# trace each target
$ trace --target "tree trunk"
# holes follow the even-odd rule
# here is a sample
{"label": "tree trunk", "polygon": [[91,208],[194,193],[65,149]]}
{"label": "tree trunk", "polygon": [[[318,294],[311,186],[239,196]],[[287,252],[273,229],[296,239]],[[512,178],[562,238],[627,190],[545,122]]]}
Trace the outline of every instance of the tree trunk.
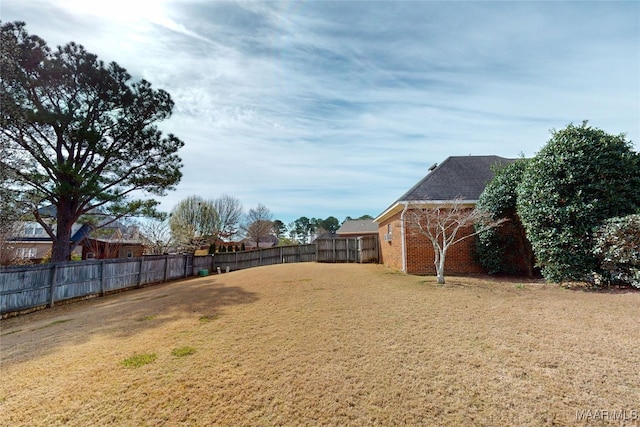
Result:
{"label": "tree trunk", "polygon": [[74,222],[71,208],[65,204],[56,205],[57,213],[56,235],[53,239],[51,258],[51,262],[65,262],[70,260],[71,254],[71,237],[72,227]]}
{"label": "tree trunk", "polygon": [[437,280],[437,284],[445,284],[445,280],[444,273],[445,262],[446,250],[441,250],[440,248],[434,247],[435,253],[436,254],[434,263],[436,268]]}
{"label": "tree trunk", "polygon": [[535,259],[531,245],[527,237],[526,232],[523,225],[519,222],[518,227],[519,234],[518,232],[520,252],[525,264],[527,276],[531,279],[534,275],[534,271]]}

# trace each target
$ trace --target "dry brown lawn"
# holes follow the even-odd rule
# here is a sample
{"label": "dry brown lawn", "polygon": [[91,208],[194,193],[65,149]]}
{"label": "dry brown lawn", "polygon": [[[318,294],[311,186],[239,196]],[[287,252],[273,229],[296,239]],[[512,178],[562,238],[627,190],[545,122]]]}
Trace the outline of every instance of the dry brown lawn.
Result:
{"label": "dry brown lawn", "polygon": [[[1,321],[0,424],[14,426],[192,425],[266,426],[283,425],[367,426],[371,425],[482,426],[621,425],[612,419],[624,415],[627,425],[637,425],[640,408],[640,292],[599,293],[569,290],[536,282],[527,283],[495,279],[449,277],[447,286],[437,286],[433,278],[404,275],[377,265],[358,265],[305,263],[265,267],[159,285],[62,306]],[[156,354],[157,359],[138,368],[123,366],[123,360],[141,354]],[[172,350],[190,346],[195,353],[176,357]],[[577,422],[577,414],[587,417]]]}

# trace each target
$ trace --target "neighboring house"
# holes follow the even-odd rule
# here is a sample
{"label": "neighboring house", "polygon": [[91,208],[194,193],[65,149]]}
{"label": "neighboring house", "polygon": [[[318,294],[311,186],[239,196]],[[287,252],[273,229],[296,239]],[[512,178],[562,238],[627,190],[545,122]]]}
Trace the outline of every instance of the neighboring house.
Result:
{"label": "neighboring house", "polygon": [[[494,156],[451,156],[438,166],[434,165],[428,174],[373,220],[377,223],[381,247],[381,262],[392,268],[411,274],[435,274],[433,246],[427,237],[417,232],[408,230],[407,211],[411,206],[428,207],[447,206],[457,199],[470,209],[474,207],[486,185],[494,177],[493,166],[499,164],[508,164],[515,160]],[[474,260],[473,249],[475,239],[469,238],[451,247],[446,255],[445,271],[450,274],[482,273],[484,269]],[[460,233],[472,233],[472,227],[460,231]]]}
{"label": "neighboring house", "polygon": [[[15,234],[9,237],[4,253],[0,254],[0,261],[2,264],[31,262],[32,263],[38,263],[51,255],[52,243],[51,239],[44,229],[38,222],[32,221],[25,221],[16,223]],[[83,229],[81,224],[75,224],[72,228],[72,241],[78,241],[81,237],[86,229]],[[72,252],[72,256],[80,257],[82,249],[76,246]]]}
{"label": "neighboring house", "polygon": [[336,232],[326,231],[316,236],[313,240],[313,241],[321,239],[334,239],[339,237],[337,233]]}
{"label": "neighboring house", "polygon": [[[127,227],[116,221],[115,221],[101,228],[91,231],[88,236],[83,239],[81,243],[82,249],[82,259],[100,259],[123,258],[142,257],[145,251],[145,241],[139,232],[138,227],[132,226]],[[108,218],[103,218],[102,223],[108,221]]]}
{"label": "neighboring house", "polygon": [[344,221],[340,228],[335,233],[340,237],[361,237],[366,236],[377,235],[379,230],[378,224],[375,223],[373,219],[364,219],[362,220],[348,220]]}
{"label": "neighboring house", "polygon": [[255,241],[248,238],[242,240],[240,244],[244,243],[245,247],[245,250],[262,249],[270,248],[278,245],[279,239],[274,235],[271,235],[263,237],[260,240],[258,245]]}
{"label": "neighboring house", "polygon": [[[80,223],[75,223],[72,227],[71,243],[73,244],[72,253],[73,258],[91,259],[136,257],[143,256],[145,239],[138,231],[137,227],[127,227],[105,215],[94,215],[94,221],[97,217],[97,224],[92,225]],[[7,239],[6,250],[0,256],[1,264],[22,263],[38,263],[51,256],[52,240],[41,225],[35,221],[25,221],[16,223],[16,232]],[[41,216],[53,225],[55,221],[55,208],[45,208],[40,210]]]}

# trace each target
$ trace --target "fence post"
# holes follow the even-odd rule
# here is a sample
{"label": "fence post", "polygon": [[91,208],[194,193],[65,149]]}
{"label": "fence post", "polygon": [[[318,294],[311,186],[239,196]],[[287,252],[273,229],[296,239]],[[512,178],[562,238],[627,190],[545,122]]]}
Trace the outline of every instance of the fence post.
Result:
{"label": "fence post", "polygon": [[101,261],[101,267],[100,286],[101,296],[105,296],[105,280],[106,266],[105,261],[103,258]]}
{"label": "fence post", "polygon": [[144,258],[142,257],[140,258],[139,269],[138,286],[140,286],[142,285],[143,267],[143,262]]}
{"label": "fence post", "polygon": [[51,285],[50,298],[50,302],[49,306],[52,307],[54,306],[55,298],[56,285],[57,273],[57,267],[58,267],[57,263],[53,263],[52,267],[51,276]]}
{"label": "fence post", "polygon": [[169,255],[165,255],[164,258],[165,262],[164,266],[163,281],[163,282],[167,282],[169,263]]}

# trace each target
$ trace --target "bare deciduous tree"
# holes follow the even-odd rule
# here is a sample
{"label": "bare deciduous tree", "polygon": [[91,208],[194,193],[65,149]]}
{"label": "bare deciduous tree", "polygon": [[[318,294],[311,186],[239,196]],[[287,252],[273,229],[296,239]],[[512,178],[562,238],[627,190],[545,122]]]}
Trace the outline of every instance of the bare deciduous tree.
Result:
{"label": "bare deciduous tree", "polygon": [[[434,251],[434,261],[437,277],[437,283],[445,284],[444,272],[446,255],[449,248],[458,243],[488,229],[500,226],[506,219],[494,220],[490,213],[478,209],[464,204],[461,199],[454,199],[450,203],[428,206],[418,203],[408,204],[407,209],[407,225],[408,229],[426,236],[432,244]],[[461,230],[469,228],[476,223],[477,229],[458,234]]]}
{"label": "bare deciduous tree", "polygon": [[150,218],[141,223],[141,230],[144,237],[145,245],[145,250],[148,255],[163,255],[168,253],[174,244],[174,242],[168,219],[162,219]]}
{"label": "bare deciduous tree", "polygon": [[182,250],[192,252],[215,241],[217,230],[218,219],[215,207],[211,201],[207,201],[198,196],[192,196],[183,200],[172,210],[169,222],[172,234],[176,243],[180,246]]}
{"label": "bare deciduous tree", "polygon": [[239,199],[225,194],[213,201],[213,206],[217,213],[216,238],[228,239],[237,234],[239,223],[243,213],[243,209]]}
{"label": "bare deciduous tree", "polygon": [[248,238],[255,241],[257,248],[259,246],[260,241],[265,241],[267,237],[271,234],[273,225],[272,216],[271,211],[265,206],[260,204],[255,208],[250,209],[245,219],[245,223],[243,224],[242,228]]}

